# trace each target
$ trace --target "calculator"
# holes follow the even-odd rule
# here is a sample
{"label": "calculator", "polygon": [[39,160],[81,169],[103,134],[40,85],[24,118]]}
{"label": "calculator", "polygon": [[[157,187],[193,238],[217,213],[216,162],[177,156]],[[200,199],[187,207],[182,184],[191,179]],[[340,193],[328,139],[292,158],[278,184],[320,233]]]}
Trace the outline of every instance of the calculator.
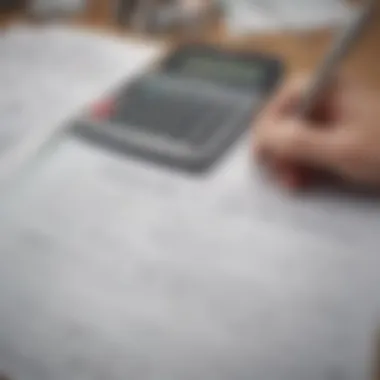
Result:
{"label": "calculator", "polygon": [[278,59],[260,54],[233,52],[206,45],[188,45],[177,48],[154,70],[140,77],[132,83],[122,86],[107,98],[103,99],[92,106],[90,112],[78,121],[73,131],[77,136],[105,148],[174,168],[194,172],[203,172],[210,168],[250,125],[254,114],[275,88],[281,78],[283,71],[283,64]]}

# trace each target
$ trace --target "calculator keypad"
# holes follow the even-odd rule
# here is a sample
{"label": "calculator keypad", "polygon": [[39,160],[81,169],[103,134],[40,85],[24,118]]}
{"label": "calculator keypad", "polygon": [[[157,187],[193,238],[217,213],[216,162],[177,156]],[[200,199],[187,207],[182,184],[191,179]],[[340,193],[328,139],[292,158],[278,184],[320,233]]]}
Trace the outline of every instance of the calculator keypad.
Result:
{"label": "calculator keypad", "polygon": [[128,129],[132,129],[175,140],[192,145],[198,145],[207,143],[221,127],[229,121],[236,111],[233,104],[221,103],[216,100],[201,96],[197,98],[196,97],[184,94],[180,90],[177,94],[161,92],[156,88],[153,89],[145,88],[143,92],[139,88],[131,92],[130,97],[122,96],[115,108],[108,122],[114,123],[123,128]]}
{"label": "calculator keypad", "polygon": [[187,82],[167,77],[163,78],[157,75],[141,79],[114,94],[107,102],[100,101],[73,130],[76,136],[103,147],[174,167],[194,172],[205,171],[237,138],[248,127],[254,102],[254,95],[222,91],[207,84]]}

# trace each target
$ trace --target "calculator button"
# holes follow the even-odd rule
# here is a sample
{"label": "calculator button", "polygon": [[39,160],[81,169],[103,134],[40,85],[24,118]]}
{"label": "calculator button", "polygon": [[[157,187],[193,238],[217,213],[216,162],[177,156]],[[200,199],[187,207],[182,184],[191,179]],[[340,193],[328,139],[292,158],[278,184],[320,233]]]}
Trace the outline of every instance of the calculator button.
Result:
{"label": "calculator button", "polygon": [[102,100],[94,104],[91,109],[91,116],[96,119],[105,120],[109,119],[114,110],[114,101],[110,99],[105,99],[107,100]]}
{"label": "calculator button", "polygon": [[197,125],[191,132],[188,138],[191,143],[195,145],[205,144],[218,132],[223,125],[225,125],[232,116],[234,111],[231,107],[222,107],[219,105],[210,108],[210,112],[204,115],[202,122]]}
{"label": "calculator button", "polygon": [[119,128],[134,130],[161,136],[170,140],[197,146],[208,143],[220,129],[224,125],[230,120],[235,110],[235,106],[207,96],[193,97],[179,90],[170,93],[160,90],[160,83],[145,83],[139,87],[134,87],[119,96],[118,102],[111,116],[111,121],[117,124]]}
{"label": "calculator button", "polygon": [[197,105],[192,104],[186,100],[181,103],[177,102],[176,107],[173,111],[167,118],[167,123],[163,132],[172,138],[180,140],[186,140],[189,132],[202,118],[203,110]]}

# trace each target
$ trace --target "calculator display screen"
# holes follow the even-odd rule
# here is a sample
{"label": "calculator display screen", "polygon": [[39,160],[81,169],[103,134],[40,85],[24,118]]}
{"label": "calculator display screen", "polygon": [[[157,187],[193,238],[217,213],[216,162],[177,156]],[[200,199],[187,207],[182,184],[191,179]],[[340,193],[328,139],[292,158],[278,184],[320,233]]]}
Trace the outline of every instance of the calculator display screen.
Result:
{"label": "calculator display screen", "polygon": [[212,57],[200,56],[195,56],[193,57],[189,57],[183,61],[179,71],[184,75],[188,75],[216,81],[234,84],[252,84],[250,85],[260,84],[266,73],[264,67],[258,63],[254,64],[251,62],[246,62],[242,60],[216,59]]}
{"label": "calculator display screen", "polygon": [[282,62],[275,58],[259,52],[243,52],[236,50],[225,49],[221,47],[199,44],[182,45],[168,56],[163,65],[163,69],[166,74],[192,79],[198,79],[206,84],[209,81],[225,90],[231,89],[247,93],[255,92],[266,93],[271,91],[277,84],[283,72],[284,68]]}

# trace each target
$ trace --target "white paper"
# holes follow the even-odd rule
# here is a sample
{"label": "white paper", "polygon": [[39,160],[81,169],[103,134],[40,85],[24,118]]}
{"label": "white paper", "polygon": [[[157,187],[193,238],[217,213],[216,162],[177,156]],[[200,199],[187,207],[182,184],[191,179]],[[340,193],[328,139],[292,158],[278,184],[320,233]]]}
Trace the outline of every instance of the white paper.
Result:
{"label": "white paper", "polygon": [[[74,139],[63,140],[7,194],[2,194],[0,205],[0,369],[16,380],[200,380],[248,379],[253,380],[366,380],[373,352],[371,338],[378,326],[380,307],[379,202],[331,192],[294,196],[284,193],[262,179],[251,161],[248,137],[239,142],[211,172],[201,177],[188,176],[107,151]],[[15,83],[13,98],[19,109],[25,109],[23,116],[8,110],[7,121],[13,117],[20,135],[43,127],[50,128],[108,87],[139,69],[157,53],[157,48],[131,44],[110,43],[106,40],[56,29],[37,33],[38,43],[24,30],[14,31],[0,47],[15,55],[5,67]],[[8,97],[3,92],[0,104],[8,104]],[[39,48],[38,56],[25,52]],[[20,96],[24,84],[29,95]],[[54,48],[58,38],[62,48]],[[7,92],[12,94],[12,86],[7,84]],[[20,57],[33,63],[20,63]]]}
{"label": "white paper", "polygon": [[337,0],[236,0],[230,1],[226,0],[225,3],[227,28],[234,34],[243,34],[255,32],[275,31],[284,30],[297,30],[302,29],[306,30],[342,24],[348,20],[353,10],[344,2]]}
{"label": "white paper", "polygon": [[10,154],[22,153],[29,141],[37,140],[61,125],[68,116],[72,116],[87,104],[103,94],[119,83],[121,79],[128,80],[144,70],[163,52],[162,45],[135,42],[127,39],[115,39],[88,32],[73,30],[58,25],[38,28],[19,26],[13,27],[0,35],[0,168]]}

